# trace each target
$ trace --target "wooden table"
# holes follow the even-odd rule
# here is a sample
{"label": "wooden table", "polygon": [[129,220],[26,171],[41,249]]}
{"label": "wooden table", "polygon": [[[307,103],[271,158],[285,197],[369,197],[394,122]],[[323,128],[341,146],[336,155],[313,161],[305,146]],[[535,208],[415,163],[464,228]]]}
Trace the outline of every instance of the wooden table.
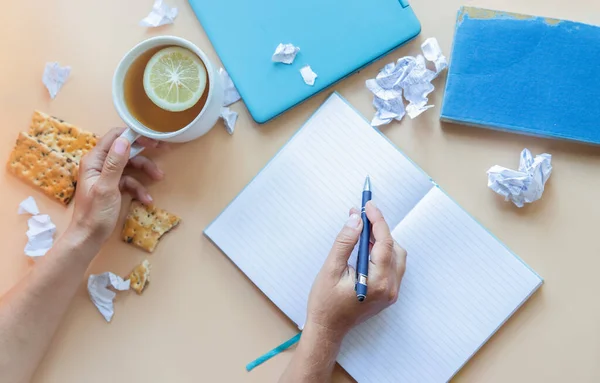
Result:
{"label": "wooden table", "polygon": [[[184,223],[165,238],[150,259],[153,264],[152,283],[143,296],[119,294],[113,323],[107,324],[92,305],[83,284],[34,381],[67,383],[96,382],[275,382],[293,354],[289,351],[248,374],[244,364],[297,332],[292,323],[221,253],[202,235],[202,230],[252,178],[328,96],[329,91],[315,97],[264,126],[255,125],[241,102],[232,107],[241,114],[234,136],[229,136],[220,122],[206,137],[153,156],[168,174],[164,181],[149,186],[158,205],[181,215]],[[443,124],[438,120],[445,79],[442,75],[430,100],[436,107],[415,120],[408,119],[382,128],[386,135],[428,173],[464,207],[545,278],[545,285],[459,373],[455,381],[482,382],[589,382],[600,381],[600,305],[597,277],[600,266],[600,206],[597,202],[600,185],[600,148]],[[39,109],[100,134],[121,123],[111,101],[111,77],[120,58],[134,44],[153,35],[174,34],[195,42],[217,63],[215,52],[185,0],[168,0],[181,11],[174,25],[151,30],[137,24],[150,11],[152,0],[94,0],[5,1],[1,26],[0,100],[2,121],[0,132],[0,158],[7,158],[18,132],[27,129],[33,109]],[[0,199],[2,254],[0,258],[0,293],[9,289],[32,265],[24,254],[26,217],[15,214],[19,201],[34,194],[42,211],[51,215],[61,234],[69,222],[71,212],[3,172]],[[373,115],[372,98],[363,83],[374,76],[382,65],[405,55],[418,53],[421,41],[430,36],[437,37],[445,53],[450,53],[456,13],[461,0],[413,0],[413,6],[422,23],[422,34],[414,41],[333,87],[368,118]],[[522,147],[553,154],[554,173],[542,200],[521,210],[504,201],[486,188],[486,169],[495,164],[516,167]],[[600,24],[600,2],[591,0],[467,0],[465,4]],[[89,272],[111,271],[124,275],[147,254],[123,243],[115,235],[91,265]],[[55,61],[72,66],[72,75],[55,100],[50,100],[41,80],[45,62]],[[212,294],[200,294],[199,273],[208,280]],[[335,374],[335,382],[353,381],[338,367]]]}

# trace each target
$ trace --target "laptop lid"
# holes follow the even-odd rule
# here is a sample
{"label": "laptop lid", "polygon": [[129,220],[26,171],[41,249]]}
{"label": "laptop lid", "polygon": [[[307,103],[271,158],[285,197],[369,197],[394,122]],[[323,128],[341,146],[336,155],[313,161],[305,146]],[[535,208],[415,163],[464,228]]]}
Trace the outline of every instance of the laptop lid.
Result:
{"label": "laptop lid", "polygon": [[[420,32],[420,24],[406,0],[188,0],[255,121],[259,123],[264,123],[366,65],[413,38]],[[292,65],[272,62],[271,58],[279,43],[292,43],[301,49]],[[308,64],[318,76],[313,86],[305,85],[299,70]]]}

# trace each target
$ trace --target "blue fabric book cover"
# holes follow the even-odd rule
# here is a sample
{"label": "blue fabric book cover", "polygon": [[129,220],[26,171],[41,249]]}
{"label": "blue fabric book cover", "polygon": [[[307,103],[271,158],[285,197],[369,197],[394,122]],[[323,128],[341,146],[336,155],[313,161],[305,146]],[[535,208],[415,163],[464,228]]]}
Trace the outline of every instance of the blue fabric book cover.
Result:
{"label": "blue fabric book cover", "polygon": [[600,27],[568,21],[503,12],[463,6],[458,13],[454,43],[441,116],[442,121],[485,127],[531,135],[580,141],[600,145],[600,72],[597,65],[600,60]]}

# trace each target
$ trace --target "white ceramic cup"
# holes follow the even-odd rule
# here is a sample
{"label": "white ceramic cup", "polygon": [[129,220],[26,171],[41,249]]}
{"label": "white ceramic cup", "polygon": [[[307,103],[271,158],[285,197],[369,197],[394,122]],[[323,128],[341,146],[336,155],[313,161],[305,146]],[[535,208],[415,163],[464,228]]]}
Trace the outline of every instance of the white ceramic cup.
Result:
{"label": "white ceramic cup", "polygon": [[[143,147],[134,142],[142,136],[161,141],[172,142],[185,142],[193,140],[207,133],[216,123],[219,117],[224,95],[222,80],[215,67],[210,61],[204,52],[192,43],[182,38],[171,36],[157,36],[139,43],[128,52],[119,63],[113,77],[112,96],[115,107],[119,115],[129,128],[120,136],[127,138],[132,145],[130,157],[134,157],[142,151]],[[206,67],[209,82],[207,102],[197,117],[189,124],[183,128],[173,132],[159,132],[149,129],[132,116],[125,103],[124,96],[124,79],[132,63],[143,53],[157,46],[180,46],[188,49],[198,55]]]}

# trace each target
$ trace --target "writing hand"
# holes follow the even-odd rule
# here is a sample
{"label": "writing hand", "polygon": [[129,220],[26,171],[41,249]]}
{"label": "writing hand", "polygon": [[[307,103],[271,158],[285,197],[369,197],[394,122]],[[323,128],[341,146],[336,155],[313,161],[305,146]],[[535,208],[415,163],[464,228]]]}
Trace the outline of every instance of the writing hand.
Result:
{"label": "writing hand", "polygon": [[339,342],[349,330],[396,302],[406,263],[406,252],[393,239],[381,211],[370,201],[366,206],[366,214],[372,225],[372,245],[370,256],[368,285],[369,293],[365,301],[358,302],[354,288],[356,280],[354,267],[348,266],[348,260],[359,239],[363,227],[363,223],[358,210],[352,208],[348,221],[337,237],[333,247],[313,285],[309,300],[306,326],[317,326],[324,330]]}

